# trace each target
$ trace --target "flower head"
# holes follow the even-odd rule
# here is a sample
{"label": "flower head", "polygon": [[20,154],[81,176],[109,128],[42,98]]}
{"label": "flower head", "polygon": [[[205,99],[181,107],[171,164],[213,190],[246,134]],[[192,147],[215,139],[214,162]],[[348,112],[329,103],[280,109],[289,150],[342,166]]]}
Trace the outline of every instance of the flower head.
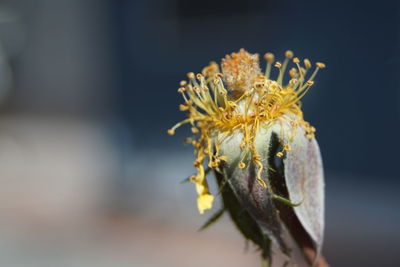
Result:
{"label": "flower head", "polygon": [[[200,214],[211,208],[214,197],[210,194],[207,183],[204,165],[206,160],[208,168],[217,169],[222,162],[226,162],[230,156],[221,152],[221,146],[226,140],[234,135],[240,136],[239,148],[243,152],[236,166],[242,170],[251,162],[257,166],[257,180],[260,186],[266,188],[267,186],[262,176],[265,166],[255,143],[261,129],[267,130],[274,125],[281,125],[281,130],[291,131],[288,139],[280,141],[286,142],[281,151],[277,152],[277,157],[283,157],[291,148],[289,144],[291,140],[296,134],[296,129],[300,126],[306,136],[310,139],[314,138],[315,128],[304,120],[300,100],[314,84],[314,79],[319,69],[326,67],[323,63],[316,63],[316,67],[309,76],[312,66],[308,59],[304,59],[302,65],[298,58],[293,56],[293,51],[286,51],[285,58],[282,63],[274,60],[274,55],[270,53],[263,55],[267,63],[265,73],[261,72],[258,54],[251,54],[242,49],[237,53],[228,54],[221,62],[222,74],[218,63],[212,62],[203,69],[202,74],[187,73],[188,81],[181,81],[178,91],[183,97],[184,103],[180,105],[180,110],[188,113],[186,119],[178,123],[167,131],[173,136],[175,129],[184,124],[190,124],[193,136],[186,140],[194,146],[196,159],[193,163],[198,172],[189,179],[195,183],[198,196],[197,203]],[[287,71],[290,77],[285,84],[285,73],[291,60],[295,65]],[[270,76],[272,67],[277,68],[279,74],[275,80]]]}
{"label": "flower head", "polygon": [[221,62],[222,72],[224,76],[224,80],[228,88],[233,91],[242,93],[247,90],[251,89],[255,81],[257,76],[261,75],[261,70],[259,64],[259,54],[251,54],[243,49],[239,49],[241,50],[237,53],[233,53],[223,58]]}

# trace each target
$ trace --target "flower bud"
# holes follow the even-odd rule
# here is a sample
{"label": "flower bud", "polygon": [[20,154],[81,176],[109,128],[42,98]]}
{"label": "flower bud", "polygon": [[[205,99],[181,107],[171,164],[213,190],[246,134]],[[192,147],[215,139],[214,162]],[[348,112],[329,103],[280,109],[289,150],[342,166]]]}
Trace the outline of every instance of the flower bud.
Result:
{"label": "flower bud", "polygon": [[[181,82],[182,89],[178,90],[185,102],[181,110],[187,112],[188,118],[178,123],[167,132],[173,134],[176,128],[184,124],[191,124],[193,136],[191,138],[196,158],[194,166],[198,172],[188,180],[195,183],[198,210],[202,214],[207,210],[212,208],[214,197],[210,192],[206,177],[210,169],[214,170],[223,202],[223,208],[209,219],[202,229],[217,221],[226,210],[242,234],[260,247],[263,260],[270,262],[272,257],[271,248],[276,245],[287,258],[286,262],[298,264],[297,260],[292,259],[292,250],[301,250],[310,264],[315,263],[321,251],[324,223],[324,182],[321,155],[315,137],[315,128],[304,120],[300,100],[314,83],[314,79],[319,69],[326,66],[320,62],[312,74],[306,79],[307,72],[311,67],[310,60],[304,60],[305,68],[300,65],[300,60],[294,56],[292,51],[287,51],[283,61],[274,63],[280,71],[276,81],[269,77],[274,58],[271,54],[266,54],[267,65],[264,76],[260,71],[258,54],[251,54],[242,49],[237,53],[233,53],[222,60],[221,67],[223,74],[218,73],[220,67],[214,62],[204,69],[202,75],[188,74],[189,82]],[[287,85],[283,83],[286,69],[291,58],[298,69],[290,70],[292,78]]]}

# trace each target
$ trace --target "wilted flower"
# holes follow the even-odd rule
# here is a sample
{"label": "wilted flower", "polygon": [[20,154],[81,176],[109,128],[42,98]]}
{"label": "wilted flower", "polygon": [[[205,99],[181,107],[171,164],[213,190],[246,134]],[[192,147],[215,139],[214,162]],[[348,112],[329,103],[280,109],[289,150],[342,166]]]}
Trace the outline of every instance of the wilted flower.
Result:
{"label": "wilted flower", "polygon": [[[284,62],[275,62],[273,54],[264,54],[267,64],[265,72],[261,72],[258,54],[251,54],[242,49],[237,53],[233,53],[222,59],[221,66],[213,62],[203,69],[201,74],[188,73],[188,81],[181,81],[178,91],[184,99],[184,104],[180,105],[180,110],[188,112],[188,118],[178,123],[167,132],[172,135],[180,125],[189,124],[194,135],[186,140],[194,146],[196,159],[193,163],[198,172],[187,180],[195,183],[197,194],[197,205],[200,213],[212,208],[214,197],[209,191],[206,175],[210,169],[214,169],[224,205],[222,210],[212,217],[206,226],[217,220],[225,210],[229,212],[231,217],[245,237],[251,240],[260,247],[264,261],[271,260],[271,243],[276,244],[285,255],[290,256],[293,249],[287,239],[289,234],[297,242],[309,261],[314,262],[320,252],[323,237],[324,213],[324,188],[322,165],[319,149],[315,137],[315,128],[303,119],[300,100],[314,83],[314,79],[319,69],[326,67],[323,63],[316,63],[315,71],[308,75],[312,65],[308,59],[304,59],[303,63],[290,51],[286,51]],[[295,66],[289,70],[290,79],[284,84],[284,75],[291,59]],[[279,73],[276,80],[270,77],[272,65],[278,69]]]}

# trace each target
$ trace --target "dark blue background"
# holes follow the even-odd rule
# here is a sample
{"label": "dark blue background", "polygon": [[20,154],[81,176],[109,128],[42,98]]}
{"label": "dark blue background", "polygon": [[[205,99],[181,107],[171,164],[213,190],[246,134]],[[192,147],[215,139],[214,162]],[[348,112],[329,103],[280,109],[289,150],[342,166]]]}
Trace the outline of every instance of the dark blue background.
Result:
{"label": "dark blue background", "polygon": [[120,111],[136,132],[136,146],[146,149],[152,146],[176,147],[187,132],[179,130],[176,138],[167,137],[164,131],[185,115],[176,109],[182,98],[176,93],[179,81],[190,71],[198,71],[211,60],[218,60],[228,53],[244,48],[254,53],[274,52],[278,57],[287,49],[292,49],[297,56],[327,63],[327,69],[319,73],[316,84],[303,100],[305,118],[317,128],[317,137],[320,144],[327,169],[361,173],[385,179],[395,179],[399,177],[397,169],[400,131],[400,90],[398,76],[399,70],[399,15],[396,1],[263,1],[259,0],[241,1],[177,1],[116,1],[115,6],[116,25],[117,51],[120,64]]}

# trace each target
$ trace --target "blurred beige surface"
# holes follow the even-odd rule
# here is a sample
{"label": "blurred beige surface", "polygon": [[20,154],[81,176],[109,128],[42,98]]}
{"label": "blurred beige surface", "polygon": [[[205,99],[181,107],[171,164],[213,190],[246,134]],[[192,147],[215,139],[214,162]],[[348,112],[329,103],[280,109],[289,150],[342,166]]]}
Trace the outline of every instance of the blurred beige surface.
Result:
{"label": "blurred beige surface", "polygon": [[[192,184],[178,183],[193,172],[191,150],[173,151],[152,150],[138,152],[133,148],[123,159],[120,146],[126,148],[126,144],[118,145],[106,125],[90,120],[44,116],[26,116],[21,114],[0,117],[0,267],[86,267],[165,266],[169,267],[224,266],[234,267],[260,266],[259,255],[251,245],[246,250],[245,242],[226,215],[215,225],[201,233],[197,231],[211,213],[202,216],[198,214],[195,202],[195,191]],[[344,267],[349,262],[357,262],[359,266],[373,266],[378,262],[383,266],[392,266],[400,238],[397,230],[399,217],[396,204],[398,200],[397,188],[389,184],[381,184],[380,191],[386,194],[376,195],[376,189],[371,179],[327,173],[327,226],[324,250],[329,263],[332,259]],[[385,255],[379,259],[375,255]]]}
{"label": "blurred beige surface", "polygon": [[8,118],[1,118],[0,127],[0,183],[0,205],[7,214],[22,220],[26,217],[48,220],[58,220],[63,223],[79,218],[91,216],[101,205],[101,200],[104,199],[107,182],[115,165],[115,152],[97,124],[93,123],[62,118],[13,116]]}
{"label": "blurred beige surface", "polygon": [[[153,190],[155,195],[163,187],[167,189],[166,195],[159,194],[152,197],[139,195],[132,197],[134,211],[126,213],[110,210],[109,204],[113,196],[113,179],[117,179],[115,147],[100,125],[89,121],[82,121],[63,118],[14,116],[1,118],[0,151],[0,266],[61,266],[192,266],[241,266],[259,266],[258,254],[252,249],[245,253],[245,242],[226,218],[217,226],[202,233],[195,231],[207,217],[198,216],[191,200],[175,205],[177,199],[165,202],[165,198],[172,197],[171,188],[179,187],[181,192],[193,193],[178,184],[178,179],[163,183],[155,178],[147,184],[159,186]],[[141,182],[137,186],[143,185],[145,192],[152,193]],[[139,178],[141,172],[133,170],[134,174]],[[164,166],[160,166],[159,172],[165,171]],[[132,168],[142,164],[139,160]],[[185,214],[194,218],[184,218]],[[169,182],[174,184],[168,187]]]}

